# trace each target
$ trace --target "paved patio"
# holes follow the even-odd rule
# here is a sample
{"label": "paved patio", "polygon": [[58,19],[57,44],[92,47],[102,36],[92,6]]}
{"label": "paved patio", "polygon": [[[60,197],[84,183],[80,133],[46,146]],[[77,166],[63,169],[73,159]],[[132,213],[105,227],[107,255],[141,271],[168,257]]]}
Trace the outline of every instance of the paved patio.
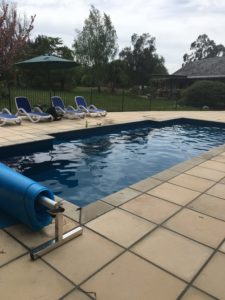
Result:
{"label": "paved patio", "polygon": [[[173,167],[106,197],[82,209],[81,218],[76,206],[65,201],[65,213],[64,228],[65,232],[79,225],[79,219],[84,229],[83,235],[54,250],[36,261],[30,261],[29,249],[53,238],[54,223],[37,233],[30,232],[24,225],[16,225],[0,230],[0,298],[22,300],[45,299],[86,300],[90,299],[107,300],[158,300],[180,299],[185,300],[194,299],[225,299],[225,144],[190,160]],[[22,126],[6,126],[0,129],[0,145],[2,149],[9,145],[31,142],[51,138],[48,134],[89,127],[151,119],[160,120],[184,117],[225,122],[225,112],[142,112],[110,113],[104,118],[87,119],[87,125],[85,120],[65,120],[58,122],[35,124],[24,121]]]}

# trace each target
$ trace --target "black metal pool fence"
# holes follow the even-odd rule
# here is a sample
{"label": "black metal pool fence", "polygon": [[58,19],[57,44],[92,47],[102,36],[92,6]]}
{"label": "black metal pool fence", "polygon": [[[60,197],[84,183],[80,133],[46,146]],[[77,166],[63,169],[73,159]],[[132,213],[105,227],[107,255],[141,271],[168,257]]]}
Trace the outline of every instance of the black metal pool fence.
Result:
{"label": "black metal pool fence", "polygon": [[103,108],[110,112],[135,111],[168,110],[182,110],[184,109],[179,103],[178,99],[155,98],[151,97],[151,95],[134,95],[129,90],[121,89],[115,90],[114,92],[104,89],[99,93],[96,89],[92,88],[88,89],[77,88],[72,91],[54,91],[33,89],[9,87],[0,92],[0,109],[6,107],[11,110],[9,111],[16,112],[15,101],[15,96],[24,96],[28,98],[32,106],[40,106],[47,109],[51,104],[51,96],[58,95],[63,99],[66,106],[71,105],[75,106],[74,100],[75,96],[83,96],[86,100],[88,104],[93,104],[99,108]]}

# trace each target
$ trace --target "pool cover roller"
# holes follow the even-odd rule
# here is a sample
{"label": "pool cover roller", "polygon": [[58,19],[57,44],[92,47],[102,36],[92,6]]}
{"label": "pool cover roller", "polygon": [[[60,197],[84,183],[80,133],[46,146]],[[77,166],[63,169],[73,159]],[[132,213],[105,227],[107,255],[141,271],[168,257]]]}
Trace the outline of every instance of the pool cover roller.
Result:
{"label": "pool cover roller", "polygon": [[0,211],[5,213],[21,222],[29,227],[32,231],[37,231],[41,229],[51,223],[52,219],[51,215],[48,212],[48,208],[42,204],[37,200],[44,196],[54,200],[54,196],[52,192],[38,183],[26,177],[1,163],[0,164]]}

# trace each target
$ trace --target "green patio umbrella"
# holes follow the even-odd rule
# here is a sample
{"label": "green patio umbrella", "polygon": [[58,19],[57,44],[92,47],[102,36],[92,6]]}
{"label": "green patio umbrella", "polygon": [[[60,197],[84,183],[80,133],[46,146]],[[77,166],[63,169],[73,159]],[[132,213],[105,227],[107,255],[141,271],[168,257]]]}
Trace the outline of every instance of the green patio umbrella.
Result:
{"label": "green patio umbrella", "polygon": [[16,66],[23,69],[37,69],[44,70],[47,72],[48,76],[48,80],[49,88],[51,88],[50,85],[51,82],[50,77],[50,71],[56,69],[67,69],[72,68],[78,65],[75,61],[70,60],[59,57],[52,55],[42,55],[40,56],[34,57],[30,59],[15,63],[15,67]]}
{"label": "green patio umbrella", "polygon": [[77,63],[71,60],[66,59],[51,55],[41,55],[43,56],[38,56],[24,61],[18,62],[15,65],[22,68],[33,69],[33,68],[50,70],[55,69],[66,69],[75,67],[77,64]]}
{"label": "green patio umbrella", "polygon": [[47,72],[48,80],[48,84],[50,92],[50,97],[51,95],[51,73],[50,75],[51,70],[63,69],[67,69],[72,68],[78,65],[75,61],[70,60],[59,57],[52,55],[43,55],[35,57],[34,57],[30,59],[15,63],[15,67],[16,66],[22,69],[29,69],[44,70]]}

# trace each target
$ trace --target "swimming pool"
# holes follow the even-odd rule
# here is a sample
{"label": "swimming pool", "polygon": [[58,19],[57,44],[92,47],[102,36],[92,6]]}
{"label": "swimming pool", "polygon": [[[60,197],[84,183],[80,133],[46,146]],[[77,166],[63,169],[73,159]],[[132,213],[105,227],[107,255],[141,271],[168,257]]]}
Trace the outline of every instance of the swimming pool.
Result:
{"label": "swimming pool", "polygon": [[176,120],[172,122],[148,122],[116,128],[108,126],[105,131],[102,127],[89,134],[83,134],[81,139],[78,132],[66,137],[66,134],[60,134],[56,136],[52,149],[40,152],[35,152],[25,155],[11,157],[4,160],[4,163],[19,170],[25,175],[39,182],[48,187],[57,195],[79,206],[84,206],[145,178],[168,168],[178,163],[189,159],[211,148],[225,143],[225,129],[222,124],[182,120]]}

